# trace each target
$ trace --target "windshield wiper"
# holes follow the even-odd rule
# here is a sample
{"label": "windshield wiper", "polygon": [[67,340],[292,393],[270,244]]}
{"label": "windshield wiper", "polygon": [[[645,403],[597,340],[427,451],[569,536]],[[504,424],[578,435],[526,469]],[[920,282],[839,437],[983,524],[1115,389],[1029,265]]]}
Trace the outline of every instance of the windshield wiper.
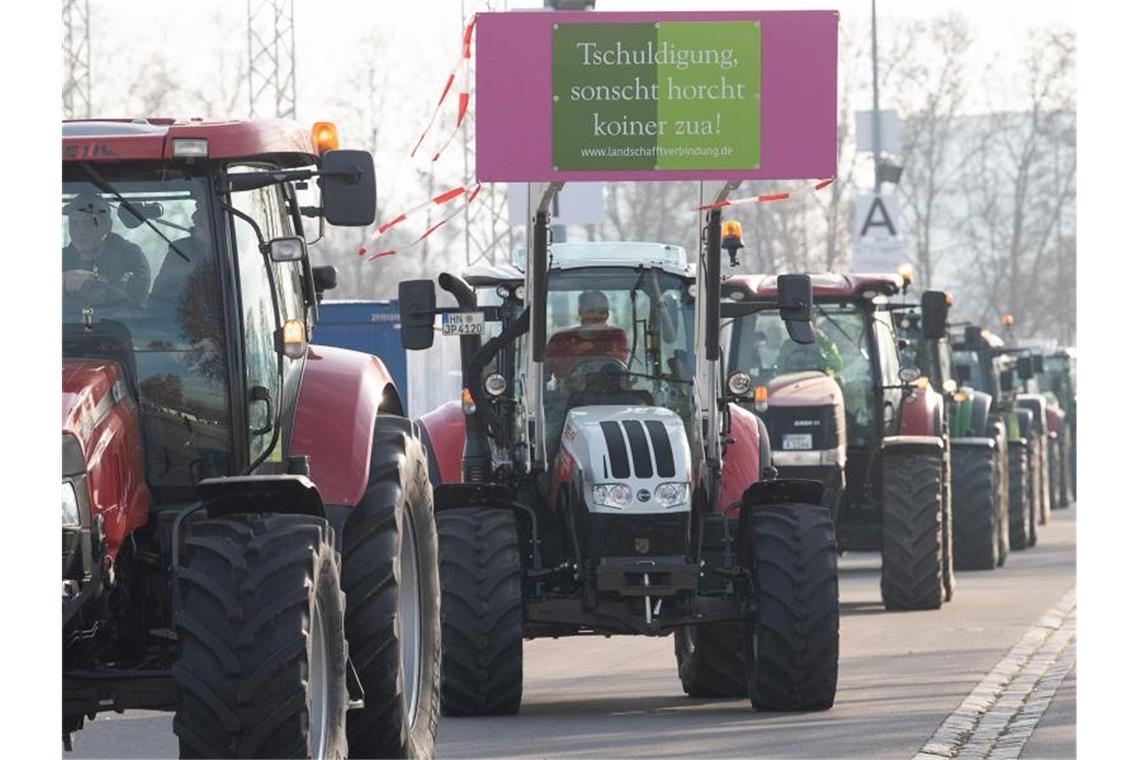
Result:
{"label": "windshield wiper", "polygon": [[183,252],[148,218],[131,202],[125,198],[104,178],[89,163],[79,163],[80,168],[91,178],[92,182],[103,192],[112,194],[129,212],[146,225],[167,243],[171,250],[175,251],[184,261],[189,262],[190,258]]}

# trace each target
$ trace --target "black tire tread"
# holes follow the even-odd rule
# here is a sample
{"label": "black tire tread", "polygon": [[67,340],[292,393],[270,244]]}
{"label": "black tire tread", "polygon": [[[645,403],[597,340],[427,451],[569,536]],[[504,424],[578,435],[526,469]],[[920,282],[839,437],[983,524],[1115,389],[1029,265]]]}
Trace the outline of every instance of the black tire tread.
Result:
{"label": "black tire tread", "polygon": [[[376,418],[366,493],[344,523],[342,541],[342,584],[346,597],[346,629],[350,656],[365,692],[365,707],[348,712],[348,749],[351,757],[413,757],[433,755],[439,714],[438,673],[439,661],[438,629],[429,622],[438,618],[438,609],[421,607],[421,630],[427,641],[422,651],[427,671],[421,677],[420,688],[429,690],[426,714],[421,705],[414,726],[408,724],[400,657],[398,608],[400,544],[409,535],[402,523],[418,512],[416,535],[420,556],[436,557],[434,514],[425,455],[408,419],[382,414]],[[420,584],[439,585],[421,572]],[[425,564],[435,570],[435,562]]]}
{"label": "black tire tread", "polygon": [[924,454],[901,453],[892,455],[884,461],[882,499],[882,554],[881,591],[884,604],[888,610],[920,610],[940,608],[942,601],[942,555],[941,458]]}
{"label": "black tire tread", "polygon": [[[745,629],[735,624],[710,623],[693,626],[689,633],[679,630],[674,632],[674,642],[679,676],[684,691],[688,696],[696,698],[740,698],[748,695],[744,663]],[[687,640],[691,634],[692,652]]]}
{"label": "black tire tread", "polygon": [[991,570],[998,568],[1001,558],[999,529],[1001,525],[1000,504],[999,464],[996,459],[1000,452],[996,449],[977,446],[960,446],[952,449],[954,502],[956,507],[953,525],[953,555],[956,568],[964,570]]}
{"label": "black tire tread", "polygon": [[754,710],[812,711],[829,709],[834,703],[837,681],[839,641],[839,619],[837,550],[832,518],[826,507],[808,504],[777,504],[755,507],[749,519],[752,584],[756,599],[755,625],[752,636],[745,639],[744,658],[749,696]]}
{"label": "black tire tread", "polygon": [[[344,598],[339,589],[334,532],[322,518],[294,515],[249,514],[207,520],[191,525],[186,543],[185,570],[181,574],[181,608],[174,613],[174,626],[180,638],[173,673],[180,695],[173,723],[182,757],[306,757],[309,751],[307,692],[310,604],[314,595],[324,594],[325,614],[340,662],[332,661],[330,678],[337,679],[343,692],[347,651],[342,628]],[[343,714],[332,738],[334,752],[345,754]]]}
{"label": "black tire tread", "polygon": [[522,644],[523,635],[522,571],[517,522],[511,510],[491,508],[458,508],[441,512],[437,518],[440,553],[442,600],[441,614],[443,634],[442,713],[448,716],[514,715],[519,711],[523,687]]}
{"label": "black tire tread", "polygon": [[1028,452],[1025,446],[1009,446],[1007,471],[1009,502],[1009,538],[1010,548],[1017,551],[1024,550],[1029,546],[1031,513],[1030,492],[1028,486]]}

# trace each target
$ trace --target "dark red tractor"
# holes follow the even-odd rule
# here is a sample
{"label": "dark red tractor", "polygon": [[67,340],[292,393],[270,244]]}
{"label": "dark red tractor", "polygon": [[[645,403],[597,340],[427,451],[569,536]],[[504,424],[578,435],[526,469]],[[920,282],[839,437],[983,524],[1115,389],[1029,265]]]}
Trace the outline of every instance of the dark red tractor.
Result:
{"label": "dark red tractor", "polygon": [[418,757],[432,754],[439,708],[440,637],[437,557],[432,498],[424,452],[384,366],[373,356],[309,344],[321,292],[335,285],[335,269],[310,266],[303,218],[352,227],[374,221],[376,176],[368,152],[336,149],[332,124],[308,129],[287,121],[217,122],[152,119],[65,122],[63,137],[62,601],[63,739],[69,749],[73,733],[102,711],[170,710],[183,757]]}
{"label": "dark red tractor", "polygon": [[825,484],[825,497],[835,519],[839,550],[869,550],[882,552],[881,593],[886,608],[893,610],[938,609],[953,587],[949,490],[950,455],[941,394],[920,377],[919,369],[900,365],[899,343],[888,299],[904,291],[904,279],[898,274],[812,274],[814,344],[802,345],[783,340],[765,307],[775,302],[776,275],[739,275],[728,278],[722,288],[723,303],[737,305],[727,348],[727,373],[745,373],[757,391],[751,407],[766,424],[772,441],[772,461],[781,477],[813,479]]}

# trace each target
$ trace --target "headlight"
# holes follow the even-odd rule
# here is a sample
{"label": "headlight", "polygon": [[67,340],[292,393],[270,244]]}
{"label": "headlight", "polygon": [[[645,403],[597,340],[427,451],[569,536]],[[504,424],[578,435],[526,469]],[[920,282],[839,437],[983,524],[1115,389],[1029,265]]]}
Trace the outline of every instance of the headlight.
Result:
{"label": "headlight", "polygon": [[746,397],[751,395],[752,387],[752,381],[748,374],[741,372],[735,372],[727,378],[727,385],[729,393],[736,397]]}
{"label": "headlight", "polygon": [[79,528],[80,524],[79,508],[76,494],[72,483],[68,482],[62,482],[62,527]]}
{"label": "headlight", "polygon": [[593,500],[595,504],[621,509],[629,506],[633,498],[633,490],[626,484],[602,484],[593,486]]}
{"label": "headlight", "polygon": [[661,507],[670,508],[684,505],[689,501],[688,483],[663,483],[656,488],[655,495],[655,499]]}
{"label": "headlight", "polygon": [[485,379],[484,388],[488,395],[495,397],[502,395],[507,390],[507,383],[505,377],[501,374],[495,373],[490,375]]}

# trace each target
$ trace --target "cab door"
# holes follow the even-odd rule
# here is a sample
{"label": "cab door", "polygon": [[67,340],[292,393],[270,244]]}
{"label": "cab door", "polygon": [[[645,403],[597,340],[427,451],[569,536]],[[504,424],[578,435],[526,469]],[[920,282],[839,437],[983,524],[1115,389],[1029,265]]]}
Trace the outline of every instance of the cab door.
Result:
{"label": "cab door", "polygon": [[880,311],[872,314],[872,327],[875,338],[874,342],[878,377],[878,384],[882,394],[881,409],[882,431],[884,436],[897,434],[901,417],[902,390],[899,375],[900,363],[897,336],[889,313]]}

